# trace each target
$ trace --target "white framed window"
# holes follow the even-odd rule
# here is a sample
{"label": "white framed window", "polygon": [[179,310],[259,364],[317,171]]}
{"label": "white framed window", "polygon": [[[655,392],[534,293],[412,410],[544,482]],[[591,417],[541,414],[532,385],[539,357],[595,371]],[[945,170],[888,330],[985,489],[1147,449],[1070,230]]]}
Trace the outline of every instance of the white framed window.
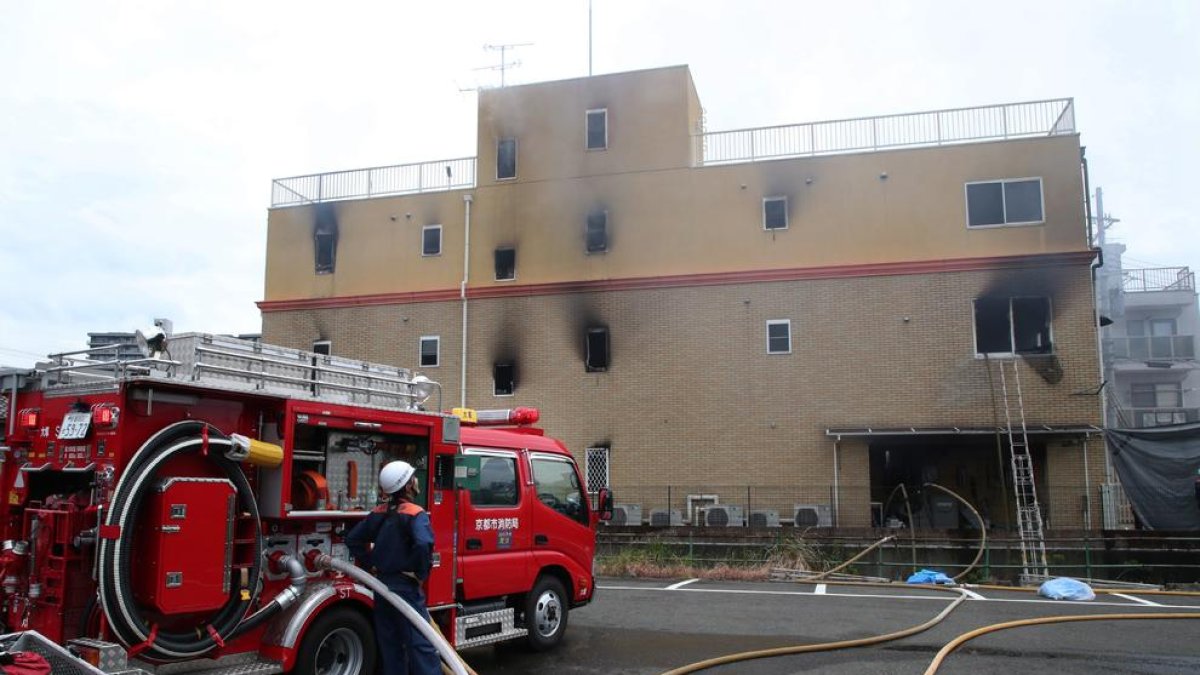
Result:
{"label": "white framed window", "polygon": [[586,479],[588,492],[593,495],[603,488],[610,488],[610,448],[604,446],[586,447]]}
{"label": "white framed window", "polygon": [[332,344],[330,340],[317,340],[312,343],[312,351],[317,354],[331,356]]}
{"label": "white framed window", "polygon": [[585,250],[588,254],[608,252],[608,211],[597,209],[587,214],[585,232]]}
{"label": "white framed window", "polygon": [[763,216],[763,226],[764,230],[779,230],[788,228],[788,198],[785,196],[764,197],[762,204]]}
{"label": "white framed window", "polygon": [[515,275],[516,253],[515,248],[509,247],[495,248],[494,255],[495,281],[515,280]]}
{"label": "white framed window", "polygon": [[973,300],[975,344],[976,354],[1048,354],[1053,352],[1050,299],[1046,297],[984,297]]}
{"label": "white framed window", "polygon": [[497,180],[502,180],[515,179],[517,175],[517,140],[514,138],[505,138],[499,140],[497,144],[497,165],[496,174]]}
{"label": "white framed window", "polygon": [[500,397],[513,396],[515,392],[516,382],[516,371],[514,363],[495,363],[493,367],[494,396]]}
{"label": "white framed window", "polygon": [[442,251],[442,226],[438,224],[436,225],[430,225],[422,227],[422,256],[439,256]]}
{"label": "white framed window", "polygon": [[440,336],[421,336],[419,342],[419,363],[421,367],[438,367],[440,364]]}
{"label": "white framed window", "polygon": [[591,109],[586,112],[586,149],[591,150],[604,150],[608,148],[607,135],[607,109]]}
{"label": "white framed window", "polygon": [[967,212],[967,228],[1039,224],[1044,222],[1044,200],[1042,179],[1038,177],[972,182],[964,184]]}
{"label": "white framed window", "polygon": [[767,354],[791,354],[791,322],[788,318],[781,320],[766,320]]}

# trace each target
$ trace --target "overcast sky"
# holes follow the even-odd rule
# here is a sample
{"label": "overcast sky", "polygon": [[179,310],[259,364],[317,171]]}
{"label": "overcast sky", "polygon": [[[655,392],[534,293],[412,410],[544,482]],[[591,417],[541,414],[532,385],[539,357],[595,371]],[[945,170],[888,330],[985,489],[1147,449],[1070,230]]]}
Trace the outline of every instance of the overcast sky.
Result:
{"label": "overcast sky", "polygon": [[[533,43],[510,54],[509,84],[577,77],[588,73],[588,0],[451,2],[18,2],[0,3],[0,273],[0,365],[27,365],[44,353],[84,347],[88,331],[125,331],[150,326],[153,316],[171,317],[177,331],[258,332],[260,325],[266,218],[273,177],[474,155],[475,86],[499,84],[499,72],[480,69],[500,61],[484,44]],[[1109,234],[1128,245],[1126,267],[1200,266],[1195,197],[1200,178],[1200,5],[1196,0],[1119,2],[870,2],[593,0],[593,71],[597,74],[688,63],[713,130],[1073,96],[1094,186],[1103,187],[1106,209],[1122,220]]]}

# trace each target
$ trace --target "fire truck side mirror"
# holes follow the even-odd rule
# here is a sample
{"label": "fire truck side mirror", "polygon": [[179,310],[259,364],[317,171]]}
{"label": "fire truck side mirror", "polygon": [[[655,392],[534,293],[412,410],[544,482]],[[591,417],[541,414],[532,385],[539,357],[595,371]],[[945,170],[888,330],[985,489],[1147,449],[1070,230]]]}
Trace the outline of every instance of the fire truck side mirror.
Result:
{"label": "fire truck side mirror", "polygon": [[460,489],[478,491],[480,488],[480,474],[482,457],[469,455],[459,455],[455,457],[455,468],[454,472],[455,480],[455,488]]}
{"label": "fire truck side mirror", "polygon": [[597,495],[597,510],[600,521],[608,521],[612,519],[613,513],[613,504],[614,500],[612,494],[608,488],[600,488]]}

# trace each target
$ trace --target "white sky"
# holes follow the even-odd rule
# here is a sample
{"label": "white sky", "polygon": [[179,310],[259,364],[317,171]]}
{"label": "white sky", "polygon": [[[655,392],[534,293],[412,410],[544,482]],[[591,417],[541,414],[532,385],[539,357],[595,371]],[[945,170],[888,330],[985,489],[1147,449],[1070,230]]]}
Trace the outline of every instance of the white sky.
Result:
{"label": "white sky", "polygon": [[[498,82],[498,73],[476,69],[498,62],[482,45],[532,42],[512,56],[521,63],[506,76],[510,84],[587,75],[588,0],[445,2],[15,2],[0,5],[0,312],[0,365],[28,365],[44,353],[84,347],[87,332],[147,328],[155,316],[171,317],[177,331],[258,332],[263,284],[265,229],[271,179],[291,175],[474,155],[475,94],[459,89]],[[1126,267],[1200,266],[1200,241],[1192,200],[1200,177],[1200,2],[1151,0],[1123,2],[869,2],[594,0],[594,72],[598,74],[680,64],[691,65],[710,131],[1058,97],[1075,97],[1077,126],[1088,151],[1093,187],[1104,187],[1106,209],[1121,219],[1109,236],[1127,244]]]}

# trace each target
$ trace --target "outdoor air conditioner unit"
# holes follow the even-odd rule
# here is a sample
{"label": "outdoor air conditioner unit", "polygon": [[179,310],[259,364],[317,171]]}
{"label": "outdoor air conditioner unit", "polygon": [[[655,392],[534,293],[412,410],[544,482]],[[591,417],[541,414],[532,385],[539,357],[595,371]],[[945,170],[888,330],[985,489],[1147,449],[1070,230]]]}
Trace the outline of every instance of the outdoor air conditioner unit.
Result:
{"label": "outdoor air conditioner unit", "polygon": [[749,526],[758,528],[769,527],[780,527],[781,523],[778,511],[773,509],[769,510],[756,510],[752,511],[749,519]]}
{"label": "outdoor air conditioner unit", "polygon": [[676,509],[651,509],[649,517],[649,525],[652,527],[669,527],[682,526],[683,520],[681,512]]}
{"label": "outdoor air conditioner unit", "polygon": [[741,506],[725,505],[713,505],[706,507],[703,511],[703,524],[708,527],[742,527],[744,523],[743,518],[743,512]]}
{"label": "outdoor air conditioner unit", "polygon": [[826,504],[795,504],[793,522],[795,527],[832,527],[833,524],[831,507]]}
{"label": "outdoor air conditioner unit", "polygon": [[630,504],[614,504],[612,518],[606,523],[611,526],[640,526],[642,523],[642,511],[640,505]]}

